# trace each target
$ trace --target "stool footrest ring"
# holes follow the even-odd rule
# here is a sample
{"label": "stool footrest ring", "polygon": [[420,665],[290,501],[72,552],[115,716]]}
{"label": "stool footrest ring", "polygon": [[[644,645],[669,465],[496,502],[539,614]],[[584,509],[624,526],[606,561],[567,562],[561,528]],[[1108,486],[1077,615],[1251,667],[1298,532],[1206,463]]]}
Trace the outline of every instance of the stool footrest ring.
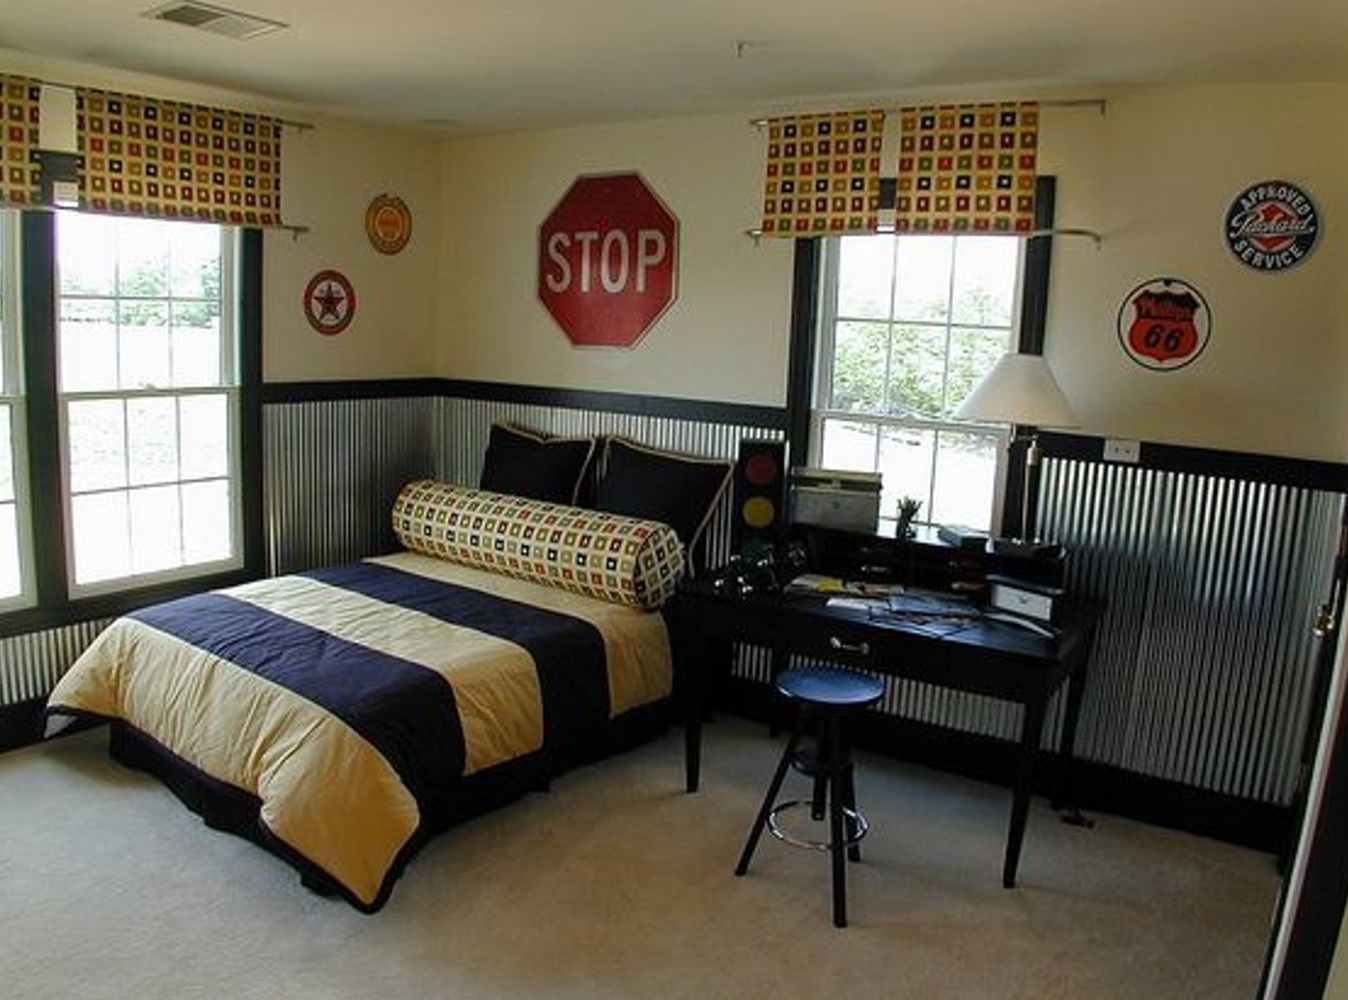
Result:
{"label": "stool footrest ring", "polygon": [[[793,846],[828,851],[834,845],[829,841],[821,841],[801,838],[785,830],[778,822],[778,815],[785,811],[802,807],[812,807],[813,803],[806,800],[790,800],[775,806],[770,812],[767,819],[768,829],[774,837]],[[864,815],[858,809],[843,807],[845,827],[849,831],[844,840],[844,846],[851,846],[861,841],[867,834],[869,825]]]}

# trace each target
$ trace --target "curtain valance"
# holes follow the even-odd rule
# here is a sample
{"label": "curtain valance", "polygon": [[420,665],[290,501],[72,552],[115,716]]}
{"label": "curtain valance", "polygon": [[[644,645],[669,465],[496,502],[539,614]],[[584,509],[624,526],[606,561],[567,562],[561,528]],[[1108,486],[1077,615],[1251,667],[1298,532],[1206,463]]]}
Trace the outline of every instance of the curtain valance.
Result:
{"label": "curtain valance", "polygon": [[41,189],[39,164],[36,158],[39,138],[39,116],[40,82],[25,77],[0,75],[0,205],[23,207],[39,203]]}
{"label": "curtain valance", "polygon": [[1026,234],[1033,231],[1039,114],[1037,102],[906,107],[899,112],[900,122],[895,207],[896,232],[973,232]]}
{"label": "curtain valance", "polygon": [[81,207],[95,212],[186,219],[262,227],[281,226],[280,122],[267,116],[85,88],[77,88],[77,138],[80,152],[79,195]]}
{"label": "curtain valance", "polygon": [[[764,122],[768,132],[761,235],[789,237],[872,232],[888,227],[899,233],[989,233],[1028,234],[1034,231],[1036,174],[1040,109],[1036,101],[912,106],[890,113],[877,109],[771,118]],[[882,195],[881,174],[893,177],[893,199]]]}
{"label": "curtain valance", "polygon": [[884,110],[862,111],[785,117],[768,120],[768,152],[764,195],[762,233],[777,236],[806,236],[833,233],[875,231],[878,215]]}

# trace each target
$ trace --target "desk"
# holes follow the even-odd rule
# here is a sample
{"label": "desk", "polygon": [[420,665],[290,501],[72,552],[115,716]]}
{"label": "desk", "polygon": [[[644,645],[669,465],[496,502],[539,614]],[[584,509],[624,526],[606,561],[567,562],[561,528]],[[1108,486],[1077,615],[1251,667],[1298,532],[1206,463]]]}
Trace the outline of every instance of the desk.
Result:
{"label": "desk", "polygon": [[[866,611],[827,607],[824,597],[758,594],[745,597],[717,594],[708,582],[687,584],[675,600],[677,614],[684,619],[690,643],[688,654],[698,664],[711,665],[716,645],[739,643],[769,648],[782,656],[796,654],[1018,703],[1023,707],[1018,761],[1003,871],[1003,886],[1014,887],[1047,706],[1054,693],[1067,684],[1065,710],[1059,748],[1065,775],[1070,765],[1091,643],[1101,607],[1084,602],[1068,602],[1062,609],[1057,639],[1047,639],[1013,625],[974,619],[955,630],[938,633],[892,617],[872,617]],[[696,749],[690,739],[690,788],[696,788]]]}

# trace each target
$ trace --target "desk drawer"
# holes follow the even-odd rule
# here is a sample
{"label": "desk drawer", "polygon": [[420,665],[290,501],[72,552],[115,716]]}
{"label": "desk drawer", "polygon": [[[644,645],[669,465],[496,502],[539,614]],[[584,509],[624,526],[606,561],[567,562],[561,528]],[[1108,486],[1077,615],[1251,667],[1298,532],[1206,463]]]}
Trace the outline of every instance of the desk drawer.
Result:
{"label": "desk drawer", "polygon": [[807,627],[794,628],[787,625],[780,643],[797,655],[873,670],[885,671],[885,660],[896,655],[893,645],[871,628],[842,621],[823,624],[816,622]]}

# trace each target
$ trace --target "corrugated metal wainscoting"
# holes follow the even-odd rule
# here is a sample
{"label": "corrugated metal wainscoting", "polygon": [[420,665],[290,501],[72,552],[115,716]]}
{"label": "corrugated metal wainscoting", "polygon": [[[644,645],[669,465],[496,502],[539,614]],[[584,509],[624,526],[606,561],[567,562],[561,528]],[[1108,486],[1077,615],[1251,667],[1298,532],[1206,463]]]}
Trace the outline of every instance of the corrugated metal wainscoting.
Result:
{"label": "corrugated metal wainscoting", "polygon": [[[1291,802],[1316,679],[1313,623],[1331,579],[1342,506],[1341,492],[1259,482],[1258,478],[1117,465],[1049,454],[1037,505],[1040,531],[1069,547],[1069,582],[1074,591],[1109,602],[1097,639],[1077,740],[1078,757],[1134,773],[1277,806]],[[570,393],[450,390],[401,396],[268,402],[263,408],[266,571],[281,573],[347,561],[394,548],[388,513],[398,490],[410,479],[428,475],[463,484],[477,483],[492,422],[505,421],[555,434],[616,434],[665,450],[734,458],[742,438],[782,439],[784,422],[775,411],[672,401],[657,406],[638,398]],[[87,623],[0,639],[0,706],[42,697],[105,622]],[[1012,740],[1018,732],[1019,710],[1000,702],[908,682],[892,682],[880,710],[964,732]],[[706,563],[721,563],[730,552],[731,504],[726,499],[712,518]],[[771,658],[762,650],[743,649],[734,673],[749,681],[770,681]],[[1046,727],[1046,745],[1057,739],[1061,708],[1054,705]]]}
{"label": "corrugated metal wainscoting", "polygon": [[107,620],[97,620],[69,626],[16,635],[0,639],[0,707],[46,697],[70,665],[107,624]]}
{"label": "corrugated metal wainscoting", "polygon": [[[742,438],[782,440],[782,430],[733,421],[578,408],[477,398],[447,397],[439,400],[439,425],[436,439],[441,443],[437,476],[452,483],[477,484],[492,424],[502,422],[555,435],[617,435],[659,449],[710,457],[736,458]],[[731,507],[728,490],[708,526],[706,566],[723,563],[730,553]]]}
{"label": "corrugated metal wainscoting", "polygon": [[1329,596],[1343,503],[1340,493],[1213,474],[1170,471],[1071,458],[1045,458],[1038,510],[1040,533],[1068,547],[1068,583],[1074,592],[1107,600],[1085,691],[1077,747],[1078,757],[1220,793],[1280,806],[1292,802],[1307,718],[1313,700],[1318,642],[1312,635],[1319,605]]}
{"label": "corrugated metal wainscoting", "polygon": [[411,479],[433,475],[436,467],[436,398],[429,397],[296,402],[264,406],[265,540],[268,573],[281,574],[349,561],[395,549],[389,514],[399,489]]}

